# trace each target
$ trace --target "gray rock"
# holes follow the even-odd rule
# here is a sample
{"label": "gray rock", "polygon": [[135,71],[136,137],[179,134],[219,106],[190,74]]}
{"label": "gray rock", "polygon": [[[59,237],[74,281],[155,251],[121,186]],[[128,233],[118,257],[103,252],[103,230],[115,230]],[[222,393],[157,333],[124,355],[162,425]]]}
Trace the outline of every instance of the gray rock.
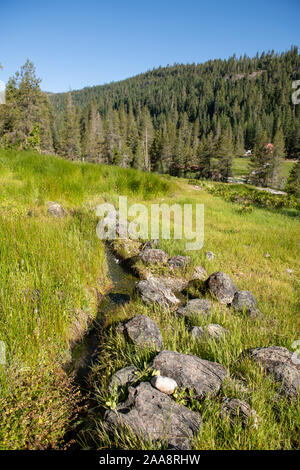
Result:
{"label": "gray rock", "polygon": [[167,254],[163,250],[157,249],[147,248],[140,253],[140,257],[144,264],[166,264],[169,258]]}
{"label": "gray rock", "polygon": [[179,308],[176,312],[178,315],[188,317],[192,316],[201,315],[206,317],[210,316],[211,304],[208,300],[204,299],[193,299],[189,301],[185,304],[185,305]]}
{"label": "gray rock", "polygon": [[208,278],[208,274],[206,270],[201,266],[196,266],[192,275],[191,280],[195,280],[197,279],[201,280],[205,280]]}
{"label": "gray rock", "polygon": [[249,404],[239,399],[233,398],[223,398],[222,403],[221,410],[221,414],[224,418],[228,417],[232,426],[239,420],[244,428],[247,424],[252,424],[257,429],[259,418],[255,410],[251,408]]}
{"label": "gray rock", "polygon": [[[188,283],[187,279],[176,277],[166,277],[160,276],[155,279],[157,279],[167,288],[174,292],[180,292],[187,287]],[[150,275],[148,278],[149,279],[154,277]]]}
{"label": "gray rock", "polygon": [[159,328],[155,322],[150,318],[146,316],[142,315],[138,315],[127,321],[124,325],[124,334],[126,338],[130,340],[135,344],[142,346],[145,346],[161,350],[163,346],[162,336]]}
{"label": "gray rock", "polygon": [[194,326],[191,330],[191,336],[195,339],[202,339],[204,337],[205,333],[204,329],[202,327],[198,326]]}
{"label": "gray rock", "polygon": [[203,398],[208,394],[212,397],[218,393],[227,374],[227,370],[220,364],[205,360],[193,355],[183,354],[176,352],[164,350],[157,355],[154,359],[151,366],[155,370],[159,370],[161,375],[173,378],[177,383],[179,389],[187,388],[193,390],[194,396],[196,398]]}
{"label": "gray rock", "polygon": [[119,370],[115,373],[112,376],[109,383],[108,388],[111,393],[115,389],[118,393],[121,389],[121,388],[129,384],[133,383],[136,379],[137,377],[135,373],[137,370],[135,366],[131,365],[129,366]]}
{"label": "gray rock", "polygon": [[177,387],[177,382],[174,380],[168,377],[160,376],[155,376],[151,378],[151,385],[163,393],[168,394],[173,394],[175,390]]}
{"label": "gray rock", "polygon": [[184,268],[191,262],[191,258],[188,256],[184,256],[178,255],[169,259],[168,262],[170,269],[177,269]]}
{"label": "gray rock", "polygon": [[213,252],[209,251],[206,253],[206,258],[211,261],[215,258],[215,256]]}
{"label": "gray rock", "polygon": [[203,327],[196,326],[191,329],[191,336],[197,339],[201,339],[206,336],[213,338],[216,340],[218,340],[223,337],[227,332],[228,334],[227,330],[220,325],[216,324],[209,324],[209,325],[203,328]]}
{"label": "gray rock", "polygon": [[199,430],[201,425],[201,416],[185,407],[175,402],[167,395],[155,389],[148,382],[143,382],[137,388],[130,387],[128,399],[114,410],[109,410],[105,412],[104,419],[107,429],[111,431],[119,430],[129,427],[136,434],[143,437],[145,440],[160,441],[166,442],[172,448],[188,450],[190,447],[190,441]]}
{"label": "gray rock", "polygon": [[66,216],[67,213],[65,209],[59,204],[55,202],[51,202],[51,200],[48,204],[48,211],[47,209],[48,214],[52,215],[52,216],[57,218]]}
{"label": "gray rock", "polygon": [[171,289],[166,287],[160,280],[159,278],[155,278],[151,277],[146,280],[143,280],[138,283],[136,287],[140,294],[142,299],[146,303],[157,303],[163,308],[167,308],[175,306],[179,304],[180,302],[174,294]]}
{"label": "gray rock", "polygon": [[239,291],[234,294],[234,297],[232,303],[233,308],[237,311],[242,313],[245,312],[249,314],[251,310],[256,308],[257,304],[257,300],[250,291]]}
{"label": "gray rock", "polygon": [[205,332],[206,334],[211,337],[217,340],[218,340],[226,334],[229,332],[225,329],[225,328],[218,324],[210,324],[206,327]]}
{"label": "gray rock", "polygon": [[231,304],[233,300],[235,294],[238,290],[236,286],[230,277],[226,274],[220,271],[214,273],[208,278],[207,283],[208,288],[213,295],[223,304]]}
{"label": "gray rock", "polygon": [[263,318],[263,314],[262,313],[258,308],[254,307],[249,309],[248,314],[249,318],[254,319],[261,319]]}
{"label": "gray rock", "polygon": [[293,399],[298,396],[300,388],[300,364],[293,362],[293,353],[288,350],[287,348],[275,346],[271,346],[272,347],[250,349],[246,353],[247,355],[262,366],[266,373],[271,374],[276,382],[280,383],[280,393],[286,395],[289,399]]}

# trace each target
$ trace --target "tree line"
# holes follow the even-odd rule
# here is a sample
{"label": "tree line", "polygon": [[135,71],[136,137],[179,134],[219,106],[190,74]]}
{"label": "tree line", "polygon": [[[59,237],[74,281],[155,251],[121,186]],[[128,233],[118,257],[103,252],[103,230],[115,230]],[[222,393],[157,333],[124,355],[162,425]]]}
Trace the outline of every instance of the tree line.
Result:
{"label": "tree line", "polygon": [[156,69],[120,82],[59,94],[45,93],[40,90],[40,80],[36,77],[34,66],[29,60],[8,82],[6,92],[6,104],[0,107],[0,142],[3,147],[34,148],[46,152],[54,152],[68,159],[110,164],[185,177],[208,178],[224,181],[232,174],[232,161],[234,157],[244,155],[246,150],[251,150],[251,182],[255,184],[277,184],[280,165],[284,157],[300,159],[300,108],[292,103],[292,82],[300,78],[300,60],[297,47],[293,47],[288,51],[277,55],[273,51],[250,58],[246,56],[238,58],[234,56],[227,60],[215,60],[200,64],[182,65],[178,64]]}

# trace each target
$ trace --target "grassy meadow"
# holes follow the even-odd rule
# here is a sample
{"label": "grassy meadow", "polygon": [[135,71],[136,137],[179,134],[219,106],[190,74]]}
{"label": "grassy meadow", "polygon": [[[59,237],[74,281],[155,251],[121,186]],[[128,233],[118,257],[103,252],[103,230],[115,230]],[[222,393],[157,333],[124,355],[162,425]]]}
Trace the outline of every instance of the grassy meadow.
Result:
{"label": "grassy meadow", "polygon": [[[193,319],[193,324],[219,323],[230,332],[220,342],[207,338],[203,341],[192,340],[183,321],[155,306],[146,306],[137,298],[117,309],[112,318],[107,318],[107,328],[99,333],[99,361],[94,365],[90,379],[94,402],[77,439],[83,447],[110,448],[155,448],[158,444],[148,443],[126,431],[114,437],[108,436],[101,422],[102,412],[109,407],[113,408],[123,398],[107,393],[107,384],[111,374],[122,367],[132,364],[138,366],[141,380],[148,380],[150,375],[148,364],[153,356],[153,351],[139,349],[125,342],[113,329],[117,321],[141,314],[148,315],[158,323],[162,332],[165,348],[220,362],[230,371],[231,376],[248,381],[246,401],[259,413],[260,421],[257,429],[249,425],[243,430],[238,422],[233,426],[219,416],[221,396],[240,397],[228,382],[217,398],[200,403],[191,396],[182,394],[173,398],[202,413],[203,426],[194,442],[194,449],[286,449],[299,448],[299,403],[289,403],[283,398],[278,398],[275,384],[263,375],[258,366],[238,358],[246,348],[275,345],[291,348],[293,341],[299,339],[300,219],[286,212],[254,207],[251,213],[240,212],[236,203],[228,202],[184,181],[120,168],[69,162],[53,156],[40,155],[34,152],[0,151],[0,215],[1,219],[0,256],[0,340],[6,343],[6,366],[0,366],[0,449],[28,449],[58,448],[65,445],[63,437],[73,423],[81,396],[61,367],[70,359],[70,345],[85,332],[89,322],[97,314],[97,303],[109,286],[103,244],[96,237],[96,218],[94,208],[100,202],[117,203],[119,195],[127,195],[129,202],[142,202],[149,206],[152,202],[177,203],[204,203],[205,213],[205,243],[202,250],[186,253],[184,240],[161,240],[161,246],[169,255],[182,254],[192,256],[192,266],[203,265],[209,273],[221,270],[230,275],[240,290],[250,290],[257,297],[264,319],[251,320],[213,301],[212,314],[208,321]],[[47,201],[60,202],[69,213],[65,218],[56,219],[47,214]],[[215,259],[209,262],[204,255],[209,250],[215,252]]]}

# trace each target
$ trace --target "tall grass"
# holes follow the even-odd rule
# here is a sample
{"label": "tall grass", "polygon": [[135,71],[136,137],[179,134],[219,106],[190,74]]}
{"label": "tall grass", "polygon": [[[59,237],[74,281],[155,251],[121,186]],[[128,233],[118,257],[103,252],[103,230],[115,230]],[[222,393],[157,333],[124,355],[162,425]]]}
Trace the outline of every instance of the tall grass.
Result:
{"label": "tall grass", "polygon": [[[92,204],[106,200],[113,201],[119,193],[140,199],[149,199],[170,191],[175,184],[163,180],[158,176],[121,168],[70,162],[54,156],[41,155],[35,152],[0,151],[0,340],[6,344],[6,366],[0,365],[0,449],[56,447],[61,440],[76,411],[78,397],[72,386],[70,379],[63,373],[61,366],[70,359],[70,345],[84,333],[97,312],[97,298],[104,293],[108,285],[103,244],[96,236],[97,219]],[[49,200],[59,202],[68,210],[68,216],[56,220],[47,213],[47,204]]]}

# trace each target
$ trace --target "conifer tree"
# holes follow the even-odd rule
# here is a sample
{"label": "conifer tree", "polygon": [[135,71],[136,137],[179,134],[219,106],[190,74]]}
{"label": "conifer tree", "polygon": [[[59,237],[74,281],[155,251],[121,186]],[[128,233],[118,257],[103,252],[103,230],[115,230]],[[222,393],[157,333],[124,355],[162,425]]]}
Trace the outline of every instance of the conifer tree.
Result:
{"label": "conifer tree", "polygon": [[61,132],[60,143],[59,145],[61,154],[66,158],[70,160],[78,160],[81,154],[80,141],[80,133],[78,115],[73,104],[72,95],[70,91],[66,96],[65,103],[65,107],[63,121],[63,126]]}
{"label": "conifer tree", "polygon": [[228,177],[232,177],[232,169],[233,153],[234,153],[232,140],[230,130],[226,128],[221,134],[218,140],[216,148],[216,152],[215,154],[217,159],[215,169],[215,178],[221,181],[227,181]]}

